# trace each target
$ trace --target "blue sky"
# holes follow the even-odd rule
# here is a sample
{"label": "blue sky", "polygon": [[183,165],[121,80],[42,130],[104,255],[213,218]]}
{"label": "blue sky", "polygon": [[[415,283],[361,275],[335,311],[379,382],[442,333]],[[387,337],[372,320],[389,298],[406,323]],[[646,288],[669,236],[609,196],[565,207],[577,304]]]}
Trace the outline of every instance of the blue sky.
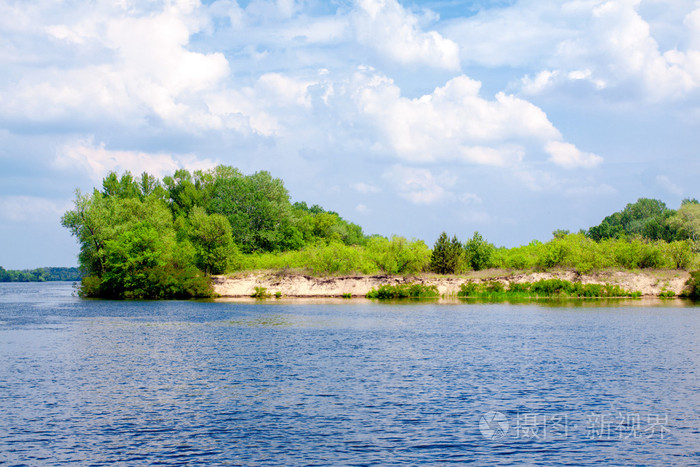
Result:
{"label": "blue sky", "polygon": [[336,0],[101,1],[0,1],[0,265],[6,268],[77,265],[77,243],[60,225],[60,215],[71,206],[75,189],[92,190],[110,170],[166,175],[181,167],[199,170],[226,163],[249,173],[264,169],[284,179],[293,200],[319,204],[362,226],[366,232],[419,238],[431,245],[443,229],[464,240],[477,230],[496,245],[513,246],[550,238],[553,229],[585,229],[640,197],[657,197],[675,209],[685,197],[698,197],[700,121],[700,6],[694,1],[587,0],[465,1]]}

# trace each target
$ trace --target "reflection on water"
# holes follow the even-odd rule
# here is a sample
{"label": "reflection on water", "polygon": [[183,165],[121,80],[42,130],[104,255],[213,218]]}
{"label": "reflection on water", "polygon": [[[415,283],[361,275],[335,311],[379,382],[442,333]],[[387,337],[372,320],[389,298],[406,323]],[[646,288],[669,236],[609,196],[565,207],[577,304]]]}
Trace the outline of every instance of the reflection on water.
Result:
{"label": "reflection on water", "polygon": [[387,464],[391,463],[562,464],[697,464],[700,460],[699,354],[700,308],[682,301],[624,301],[574,300],[520,304],[471,302],[387,304],[361,300],[283,301],[138,302],[86,301],[72,297],[70,284],[0,284],[0,458],[12,464],[148,464],[152,463],[241,464]]}

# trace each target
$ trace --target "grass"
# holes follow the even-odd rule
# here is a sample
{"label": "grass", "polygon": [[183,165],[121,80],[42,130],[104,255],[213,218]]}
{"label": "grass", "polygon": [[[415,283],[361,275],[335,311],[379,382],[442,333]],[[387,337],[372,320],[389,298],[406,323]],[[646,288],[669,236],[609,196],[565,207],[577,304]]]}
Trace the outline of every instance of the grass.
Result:
{"label": "grass", "polygon": [[617,285],[609,284],[588,284],[576,283],[560,279],[549,279],[533,282],[511,283],[507,290],[502,282],[494,281],[479,283],[469,281],[462,284],[458,293],[458,298],[484,298],[488,299],[527,298],[619,298],[628,297],[637,298],[641,296],[641,292],[626,290]]}
{"label": "grass", "polygon": [[377,288],[373,288],[366,294],[366,298],[377,299],[403,299],[410,298],[414,299],[423,298],[439,298],[440,296],[439,291],[435,285],[427,286],[417,283],[411,283],[409,284],[387,285],[389,284],[382,285]]}
{"label": "grass", "polygon": [[266,298],[270,296],[270,295],[265,287],[255,286],[254,291],[251,295],[252,298]]}

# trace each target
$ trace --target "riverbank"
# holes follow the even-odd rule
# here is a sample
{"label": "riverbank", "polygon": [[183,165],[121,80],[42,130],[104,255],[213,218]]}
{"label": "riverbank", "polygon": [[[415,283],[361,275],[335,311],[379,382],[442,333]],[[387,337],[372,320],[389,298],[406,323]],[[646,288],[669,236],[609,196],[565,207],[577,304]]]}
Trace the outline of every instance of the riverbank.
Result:
{"label": "riverbank", "polygon": [[385,284],[394,285],[409,283],[417,283],[427,286],[436,286],[441,295],[457,295],[460,285],[468,281],[482,282],[489,281],[498,281],[507,286],[511,283],[533,282],[549,279],[559,279],[586,284],[608,284],[617,285],[629,291],[639,291],[644,297],[654,297],[670,291],[677,295],[682,292],[689,277],[689,272],[678,270],[610,271],[604,271],[588,274],[579,274],[574,271],[566,270],[542,272],[515,272],[500,270],[484,270],[457,276],[442,276],[430,274],[415,276],[362,275],[317,277],[285,271],[246,272],[228,275],[213,276],[213,285],[215,293],[223,297],[249,297],[260,287],[265,288],[267,293],[274,295],[278,292],[285,297],[341,297],[346,296],[363,297],[372,289]]}

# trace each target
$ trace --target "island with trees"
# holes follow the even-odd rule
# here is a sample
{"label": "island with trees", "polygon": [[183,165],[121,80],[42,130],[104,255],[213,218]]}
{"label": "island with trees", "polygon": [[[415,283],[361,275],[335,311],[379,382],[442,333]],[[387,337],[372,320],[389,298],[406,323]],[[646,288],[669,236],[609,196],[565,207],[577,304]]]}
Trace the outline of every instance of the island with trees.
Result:
{"label": "island with trees", "polygon": [[[667,207],[661,200],[642,198],[605,218],[599,225],[574,233],[558,229],[548,242],[535,241],[515,248],[495,247],[476,231],[463,242],[455,235],[441,234],[431,249],[423,240],[366,235],[361,227],[322,207],[301,202],[292,203],[283,181],[262,170],[249,176],[230,166],[219,166],[211,170],[190,172],[183,169],[159,180],[150,174],[110,173],[92,193],[77,192],[73,208],[64,214],[61,223],[75,235],[80,245],[79,262],[82,278],[79,290],[82,296],[127,299],[193,298],[226,295],[242,295],[290,276],[306,281],[359,281],[366,288],[384,281],[385,285],[413,282],[447,281],[460,291],[467,282],[503,282],[502,277],[519,278],[520,283],[532,283],[531,278],[554,279],[535,275],[555,271],[559,280],[581,282],[584,275],[636,274],[663,270],[662,276],[681,282],[687,294],[694,294],[700,250],[700,202],[687,198],[676,211]],[[232,292],[223,284],[228,280],[238,280],[247,292]],[[360,295],[349,282],[328,295],[334,295],[344,287],[349,290],[339,295]],[[584,290],[561,286],[560,290]]]}

